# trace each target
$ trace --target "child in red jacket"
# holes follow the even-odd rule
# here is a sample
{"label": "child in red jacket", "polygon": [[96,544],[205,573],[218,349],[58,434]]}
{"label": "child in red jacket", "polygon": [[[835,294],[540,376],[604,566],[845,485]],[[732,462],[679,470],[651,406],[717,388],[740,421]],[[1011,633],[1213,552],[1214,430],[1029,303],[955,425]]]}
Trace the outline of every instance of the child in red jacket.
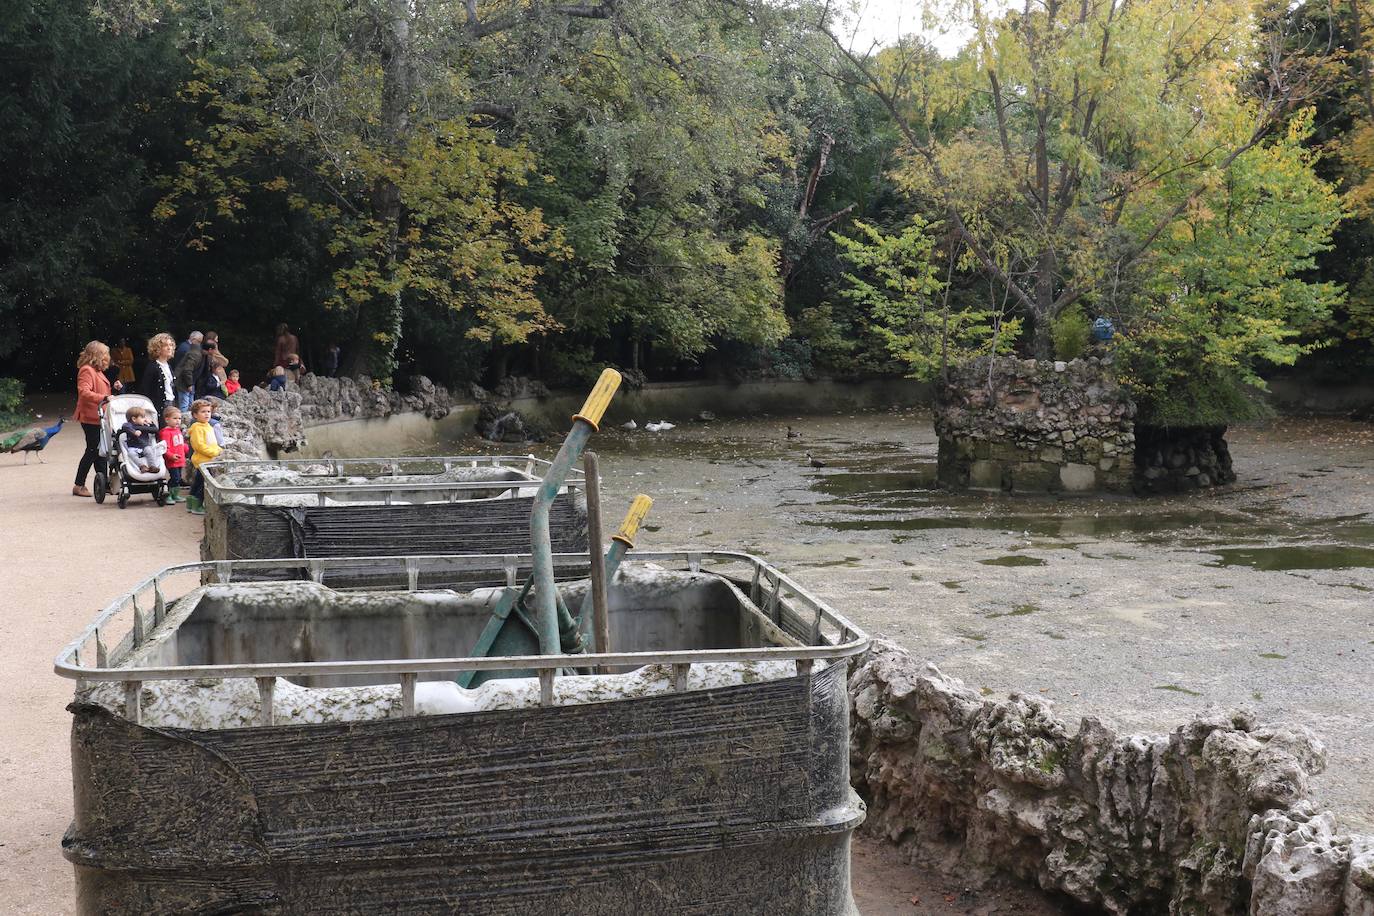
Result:
{"label": "child in red jacket", "polygon": [[164,460],[170,475],[168,503],[183,502],[179,495],[182,484],[183,469],[186,463],[188,447],[182,428],[182,419],[180,410],[174,405],[168,405],[162,412],[163,426],[159,433],[159,439],[165,444]]}

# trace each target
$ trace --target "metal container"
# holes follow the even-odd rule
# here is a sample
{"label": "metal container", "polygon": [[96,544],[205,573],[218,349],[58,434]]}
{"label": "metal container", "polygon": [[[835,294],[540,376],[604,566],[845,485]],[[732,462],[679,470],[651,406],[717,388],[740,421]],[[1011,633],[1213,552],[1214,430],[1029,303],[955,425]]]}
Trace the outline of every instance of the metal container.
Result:
{"label": "metal container", "polygon": [[[201,558],[209,560],[522,552],[529,543],[528,525],[535,493],[550,463],[530,456],[446,456],[430,457],[213,462],[204,466],[206,519]],[[585,550],[588,542],[583,476],[574,468],[551,508],[555,551]],[[331,585],[366,584],[365,568],[331,566]],[[461,584],[435,581],[431,585]]]}
{"label": "metal container", "polygon": [[[529,556],[372,557],[378,590],[342,593],[321,585],[335,559],[223,562],[173,566],[108,606],[56,659],[56,672],[77,681],[72,744],[77,815],[62,844],[76,869],[79,912],[156,914],[189,912],[578,914],[675,913],[851,914],[848,836],[864,815],[848,781],[846,659],[866,649],[867,636],[783,574],[750,555],[724,552],[640,552],[608,588],[614,653],[503,658],[465,655],[503,588],[448,592],[417,588],[422,577],[462,574],[514,585],[532,570]],[[467,692],[453,682],[463,671],[537,671],[535,677],[495,679]],[[555,555],[561,589],[571,600],[585,584],[566,580],[586,557]],[[316,581],[244,582],[270,568],[294,568]]]}

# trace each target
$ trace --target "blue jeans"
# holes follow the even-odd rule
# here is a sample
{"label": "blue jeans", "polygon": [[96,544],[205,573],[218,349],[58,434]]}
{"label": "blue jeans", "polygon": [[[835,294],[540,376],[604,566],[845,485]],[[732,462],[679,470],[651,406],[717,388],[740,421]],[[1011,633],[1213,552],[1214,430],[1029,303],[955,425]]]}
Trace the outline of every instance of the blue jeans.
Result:
{"label": "blue jeans", "polygon": [[176,402],[178,409],[184,413],[188,411],[193,400],[193,392],[189,391],[178,391],[176,394]]}

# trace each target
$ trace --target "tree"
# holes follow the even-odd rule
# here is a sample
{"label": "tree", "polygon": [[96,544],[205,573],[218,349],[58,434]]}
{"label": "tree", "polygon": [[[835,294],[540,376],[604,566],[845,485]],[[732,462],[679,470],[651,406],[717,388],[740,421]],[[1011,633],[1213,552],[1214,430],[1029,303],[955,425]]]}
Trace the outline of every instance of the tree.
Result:
{"label": "tree", "polygon": [[[937,245],[919,216],[898,234],[890,236],[859,220],[853,223],[859,238],[832,235],[853,271],[844,275],[846,286],[839,295],[861,307],[873,323],[875,329],[911,377],[927,380],[945,372],[950,364],[957,364],[991,352],[1007,352],[1019,334],[1018,324],[992,309],[963,308],[950,305],[948,278],[942,280],[932,259]],[[947,259],[950,273],[957,253],[951,250]]]}
{"label": "tree", "polygon": [[285,4],[247,0],[222,10],[221,33],[196,57],[196,74],[181,95],[205,114],[205,134],[187,141],[188,155],[155,211],[158,218],[186,222],[192,249],[209,249],[218,223],[240,219],[262,195],[284,195],[292,207],[329,228],[327,250],[335,265],[327,304],[352,316],[355,360],[385,378],[394,370],[406,299],[470,313],[469,335],[482,341],[519,342],[554,325],[532,291],[539,257],[559,256],[560,247],[537,211],[521,205],[510,192],[524,183],[535,163],[524,148],[498,143],[495,133],[472,123],[461,63],[443,44],[470,31],[449,21],[447,5],[392,1],[356,4],[326,0]]}
{"label": "tree", "polygon": [[1104,308],[1120,288],[1113,281],[1135,268],[1183,216],[1313,92],[1311,75],[1255,27],[1264,5],[1253,0],[1224,0],[1202,4],[1174,0],[1029,0],[1019,9],[994,17],[979,0],[961,0],[937,10],[971,23],[975,35],[955,64],[943,66],[921,43],[908,39],[871,57],[854,52],[830,31],[844,65],[837,74],[877,95],[901,131],[909,157],[900,177],[911,193],[937,207],[967,250],[965,265],[983,272],[1004,290],[1032,322],[1034,355],[1051,357],[1053,319],[1084,298]]}
{"label": "tree", "polygon": [[1334,308],[1344,299],[1340,284],[1309,279],[1318,254],[1331,248],[1332,235],[1344,212],[1336,189],[1313,172],[1317,154],[1303,146],[1312,128],[1311,110],[1293,119],[1285,134],[1238,156],[1225,181],[1209,189],[1169,228],[1142,265],[1140,290],[1131,297],[1132,308],[1118,317],[1127,329],[1118,346],[1122,377],[1141,403],[1140,420],[1157,425],[1220,425],[1253,416],[1260,409],[1246,390],[1265,386],[1258,373],[1261,366],[1292,365],[1300,356],[1320,348]]}
{"label": "tree", "polygon": [[147,162],[168,107],[162,99],[163,89],[183,72],[164,36],[112,36],[104,33],[80,3],[27,0],[8,6],[0,24],[0,158],[6,166],[0,176],[4,213],[0,220],[0,357],[44,386],[69,384],[74,355],[87,340],[124,321],[156,320],[157,312],[138,292],[134,278],[121,269],[139,242],[138,207],[151,179]]}

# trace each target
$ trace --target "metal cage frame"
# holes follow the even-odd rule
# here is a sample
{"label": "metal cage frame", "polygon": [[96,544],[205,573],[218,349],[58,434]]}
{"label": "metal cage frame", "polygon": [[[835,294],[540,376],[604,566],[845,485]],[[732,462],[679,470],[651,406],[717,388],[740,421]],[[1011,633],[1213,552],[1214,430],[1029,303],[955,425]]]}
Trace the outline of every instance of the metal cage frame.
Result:
{"label": "metal cage frame", "polygon": [[[265,497],[316,494],[321,506],[328,495],[379,493],[383,504],[391,504],[391,494],[398,490],[409,492],[433,492],[453,503],[465,491],[490,490],[503,484],[510,485],[510,494],[484,498],[496,499],[512,497],[518,488],[538,487],[552,462],[531,455],[499,455],[415,456],[392,458],[253,460],[214,461],[202,466],[207,495],[222,506],[227,499],[250,505],[263,505]],[[356,474],[376,478],[365,483],[329,484],[323,486],[237,485],[225,481],[228,474],[260,468],[300,470],[322,466],[330,466],[333,477],[347,476],[350,468],[387,468],[386,474]],[[423,475],[447,472],[461,467],[475,468],[488,467],[509,470],[525,475],[529,481],[396,481],[403,474]],[[585,478],[580,468],[570,470],[565,486],[570,490],[585,489]]]}
{"label": "metal cage frame", "polygon": [[[636,562],[652,562],[695,573],[706,572],[738,585],[765,616],[787,631],[806,634],[794,645],[747,648],[491,657],[465,657],[144,667],[121,666],[165,621],[169,602],[162,585],[170,577],[196,573],[211,584],[233,584],[236,573],[267,569],[299,569],[311,580],[320,582],[333,565],[374,563],[380,575],[394,570],[395,580],[374,590],[417,592],[421,574],[435,572],[503,571],[507,585],[514,587],[533,566],[530,554],[393,556],[389,557],[204,561],[168,567],[149,577],[108,605],[54,658],[54,672],[77,682],[78,690],[84,682],[118,682],[124,685],[125,717],[138,724],[141,686],[145,681],[236,678],[255,679],[263,699],[263,725],[271,725],[272,693],[277,678],[342,675],[390,675],[400,684],[402,716],[415,715],[414,695],[418,674],[489,670],[530,669],[538,673],[542,706],[554,705],[554,682],[561,669],[615,666],[672,665],[674,691],[686,691],[687,674],[693,664],[759,661],[793,661],[800,676],[810,672],[816,660],[834,662],[860,654],[869,647],[870,636],[780,571],[756,556],[743,552],[708,550],[636,551]],[[554,568],[585,569],[586,554],[554,554]],[[129,630],[111,647],[104,636],[126,622]],[[82,664],[82,651],[94,641],[94,665]],[[727,575],[721,567],[744,567],[744,575]]]}

